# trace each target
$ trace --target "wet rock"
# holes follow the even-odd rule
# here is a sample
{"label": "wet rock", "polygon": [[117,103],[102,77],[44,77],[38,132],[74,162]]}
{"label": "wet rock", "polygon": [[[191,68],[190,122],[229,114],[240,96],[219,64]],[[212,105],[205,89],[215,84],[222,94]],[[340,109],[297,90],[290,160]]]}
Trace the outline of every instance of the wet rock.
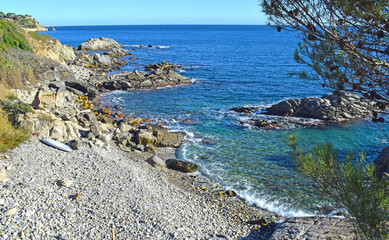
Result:
{"label": "wet rock", "polygon": [[210,141],[212,140],[203,139],[202,142],[203,143],[210,145],[216,145],[216,142]]}
{"label": "wet rock", "polygon": [[167,169],[167,165],[166,164],[162,159],[155,155],[156,156],[153,156],[148,159],[147,160],[148,163],[152,166],[159,169]]}
{"label": "wet rock", "polygon": [[378,177],[382,177],[385,173],[389,174],[389,147],[387,147],[383,149],[380,154],[374,162],[375,166],[376,166],[375,173]]}
{"label": "wet rock", "polygon": [[103,50],[116,47],[118,48],[122,48],[123,46],[114,40],[109,38],[101,37],[100,38],[96,38],[90,39],[77,47],[77,50]]}
{"label": "wet rock", "polygon": [[144,67],[145,71],[149,72],[153,72],[159,69],[159,70],[166,71],[173,70],[173,71],[181,67],[178,65],[171,64],[164,61],[163,62],[155,64],[151,64]]}
{"label": "wet rock", "polygon": [[278,128],[282,128],[285,126],[281,123],[275,122],[270,122],[265,120],[257,119],[251,119],[251,121],[247,123],[249,123],[249,124],[262,129],[269,129]]}
{"label": "wet rock", "polygon": [[167,167],[170,169],[176,170],[181,172],[188,173],[196,172],[198,170],[198,166],[195,164],[189,162],[181,161],[183,160],[172,159],[168,159],[166,162]]}
{"label": "wet rock", "polygon": [[235,191],[231,190],[226,190],[225,192],[226,196],[230,197],[234,197],[238,195],[237,194]]}
{"label": "wet rock", "polygon": [[230,109],[232,110],[232,111],[240,113],[250,114],[259,110],[261,108],[257,107],[235,107]]}

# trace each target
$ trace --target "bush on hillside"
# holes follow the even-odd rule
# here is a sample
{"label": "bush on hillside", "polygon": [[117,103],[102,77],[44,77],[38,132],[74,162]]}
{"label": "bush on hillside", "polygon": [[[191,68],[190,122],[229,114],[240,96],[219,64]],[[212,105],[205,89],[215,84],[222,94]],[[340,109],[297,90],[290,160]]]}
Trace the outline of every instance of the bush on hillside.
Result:
{"label": "bush on hillside", "polygon": [[21,32],[22,30],[18,29],[18,27],[16,24],[9,21],[0,20],[0,51],[4,51],[8,48],[13,48],[23,50],[32,51],[25,37]]}
{"label": "bush on hillside", "polygon": [[5,152],[6,150],[11,149],[17,146],[22,142],[26,140],[28,140],[30,133],[26,130],[19,130],[14,127],[10,122],[7,115],[0,109],[0,152]]}

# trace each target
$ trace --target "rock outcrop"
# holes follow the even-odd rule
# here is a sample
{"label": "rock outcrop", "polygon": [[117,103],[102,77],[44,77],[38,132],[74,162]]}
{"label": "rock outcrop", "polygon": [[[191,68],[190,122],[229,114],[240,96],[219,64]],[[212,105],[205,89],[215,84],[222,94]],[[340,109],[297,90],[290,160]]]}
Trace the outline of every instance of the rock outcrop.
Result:
{"label": "rock outcrop", "polygon": [[176,85],[189,84],[193,82],[190,79],[172,71],[165,72],[156,70],[156,71],[148,74],[143,72],[134,71],[133,73],[115,75],[109,78],[109,80],[99,84],[99,88],[107,91],[120,90],[143,89],[151,89],[161,87],[174,86]]}
{"label": "rock outcrop", "polygon": [[153,72],[159,69],[163,71],[172,71],[176,70],[181,67],[181,66],[168,63],[164,61],[163,62],[155,64],[151,64],[144,67],[145,71],[149,72]]}
{"label": "rock outcrop", "polygon": [[315,97],[308,97],[294,100],[292,99],[283,101],[268,108],[266,110],[263,114],[290,117],[297,117],[318,119],[333,122],[339,122],[364,118],[373,115],[374,112],[379,112],[380,110],[375,102],[363,99],[352,93],[340,93],[342,94],[338,97],[332,94],[326,95],[321,98]]}
{"label": "rock outcrop", "polygon": [[73,61],[76,57],[72,47],[67,45],[62,45],[58,40],[45,35],[45,40],[40,39],[36,39],[26,32],[24,35],[32,48],[38,56],[39,56],[52,59],[62,64]]}
{"label": "rock outcrop", "polygon": [[104,50],[112,48],[122,48],[123,46],[116,41],[112,39],[103,37],[99,37],[101,38],[96,38],[90,39],[87,41],[83,43],[76,48],[78,50],[89,50],[93,51],[100,50]]}

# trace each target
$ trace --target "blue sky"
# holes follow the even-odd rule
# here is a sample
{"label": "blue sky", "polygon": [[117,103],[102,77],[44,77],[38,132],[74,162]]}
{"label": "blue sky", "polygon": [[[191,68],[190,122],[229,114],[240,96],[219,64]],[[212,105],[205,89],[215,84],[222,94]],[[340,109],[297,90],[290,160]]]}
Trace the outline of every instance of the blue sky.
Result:
{"label": "blue sky", "polygon": [[55,26],[88,25],[122,25],[157,24],[262,24],[266,24],[266,18],[261,11],[258,0],[168,0],[77,0],[65,0],[61,1],[45,0],[10,0],[1,2],[0,9],[3,13],[11,12],[19,14],[30,14],[44,25]]}

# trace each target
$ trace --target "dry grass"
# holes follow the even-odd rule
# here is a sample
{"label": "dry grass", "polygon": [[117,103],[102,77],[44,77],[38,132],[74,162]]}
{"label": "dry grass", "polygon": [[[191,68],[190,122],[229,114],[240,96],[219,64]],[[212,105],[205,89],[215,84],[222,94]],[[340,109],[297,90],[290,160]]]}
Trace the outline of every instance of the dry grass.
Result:
{"label": "dry grass", "polygon": [[18,50],[11,49],[7,52],[3,51],[5,52],[0,53],[0,84],[1,84],[9,88],[23,88],[27,82],[31,83],[35,83],[35,75],[33,69],[30,65],[26,56],[33,53],[27,52],[29,53]]}
{"label": "dry grass", "polygon": [[0,152],[4,152],[9,149],[11,149],[15,147],[20,143],[28,139],[29,135],[28,131],[15,129],[9,121],[8,117],[0,108]]}
{"label": "dry grass", "polygon": [[6,96],[12,95],[12,92],[7,89],[4,85],[0,83],[0,100],[4,100],[2,101],[6,100]]}

